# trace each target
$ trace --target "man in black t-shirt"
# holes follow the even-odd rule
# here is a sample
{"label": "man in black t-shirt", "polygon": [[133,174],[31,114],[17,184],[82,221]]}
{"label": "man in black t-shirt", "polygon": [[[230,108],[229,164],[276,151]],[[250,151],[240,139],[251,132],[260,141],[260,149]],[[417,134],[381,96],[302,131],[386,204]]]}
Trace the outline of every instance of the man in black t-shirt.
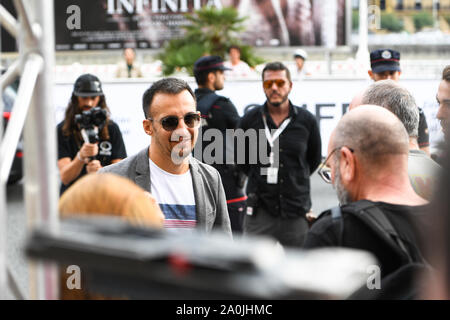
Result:
{"label": "man in black t-shirt", "polygon": [[370,227],[357,217],[349,212],[350,208],[364,201],[382,211],[407,248],[410,255],[414,257],[420,256],[418,241],[419,235],[415,225],[417,216],[426,209],[427,201],[416,194],[411,185],[408,176],[408,135],[403,125],[393,113],[381,107],[365,105],[359,107],[344,115],[331,135],[328,148],[328,157],[324,164],[330,168],[321,167],[319,173],[326,182],[332,183],[336,190],[341,206],[341,219],[333,219],[330,211],[325,211],[313,225],[308,234],[304,244],[304,248],[314,248],[328,246],[341,246],[369,251],[377,257],[382,276],[389,274],[408,262],[384,242]]}
{"label": "man in black t-shirt", "polygon": [[98,129],[99,142],[95,143],[86,142],[82,135],[79,125],[75,122],[75,116],[80,114],[84,111],[88,111],[97,106],[109,112],[102,89],[100,81],[96,76],[89,74],[84,74],[77,79],[74,85],[72,96],[66,111],[65,118],[57,127],[58,149],[58,166],[62,183],[60,192],[61,194],[78,179],[87,173],[92,173],[96,172],[101,168],[107,165],[118,162],[127,156],[122,136],[118,125],[109,119],[109,115],[107,115],[104,127]]}
{"label": "man in black t-shirt", "polygon": [[[219,171],[226,195],[228,212],[230,217],[231,227],[234,232],[242,232],[243,228],[243,222],[246,206],[246,197],[240,177],[239,173],[234,164],[227,164],[227,143],[233,143],[233,141],[227,141],[226,129],[236,129],[240,121],[240,117],[233,103],[227,98],[216,94],[215,90],[222,90],[224,86],[224,71],[229,69],[224,66],[224,62],[220,56],[204,56],[197,60],[194,66],[194,75],[199,88],[195,90],[195,94],[197,101],[197,110],[201,111],[202,119],[202,136],[210,129],[214,129],[219,130],[222,136],[223,148],[223,156],[220,160],[220,163],[210,163],[203,156],[202,161],[211,165]],[[202,149],[202,154],[209,144],[207,140],[201,139]],[[234,158],[234,153],[230,158]]]}

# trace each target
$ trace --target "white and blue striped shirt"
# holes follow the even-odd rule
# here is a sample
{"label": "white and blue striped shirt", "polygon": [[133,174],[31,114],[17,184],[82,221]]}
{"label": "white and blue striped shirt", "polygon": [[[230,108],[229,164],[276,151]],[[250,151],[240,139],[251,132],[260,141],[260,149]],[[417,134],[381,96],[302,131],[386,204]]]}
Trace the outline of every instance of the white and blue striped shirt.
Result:
{"label": "white and blue striped shirt", "polygon": [[159,167],[149,158],[151,187],[151,193],[156,199],[165,217],[164,227],[173,231],[182,232],[196,228],[196,208],[193,185],[190,170],[183,174],[170,174]]}

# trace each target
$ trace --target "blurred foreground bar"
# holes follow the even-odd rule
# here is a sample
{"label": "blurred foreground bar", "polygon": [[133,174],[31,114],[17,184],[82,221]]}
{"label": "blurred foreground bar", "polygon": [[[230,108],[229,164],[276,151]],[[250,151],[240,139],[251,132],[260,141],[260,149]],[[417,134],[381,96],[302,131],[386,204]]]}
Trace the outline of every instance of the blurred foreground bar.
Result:
{"label": "blurred foreground bar", "polygon": [[35,230],[27,241],[26,248],[27,255],[34,259],[55,261],[63,265],[76,265],[80,267],[82,275],[86,280],[88,291],[107,296],[125,296],[131,299],[337,299],[344,299],[366,283],[371,274],[367,273],[369,266],[377,264],[375,258],[367,252],[338,248],[334,248],[306,251],[289,249],[284,250],[269,239],[252,237],[230,239],[221,234],[215,233],[209,235],[198,233],[182,235],[167,233],[163,230],[152,230],[133,227],[117,218],[92,218],[71,219],[62,221],[59,236],[52,235],[44,228]]}

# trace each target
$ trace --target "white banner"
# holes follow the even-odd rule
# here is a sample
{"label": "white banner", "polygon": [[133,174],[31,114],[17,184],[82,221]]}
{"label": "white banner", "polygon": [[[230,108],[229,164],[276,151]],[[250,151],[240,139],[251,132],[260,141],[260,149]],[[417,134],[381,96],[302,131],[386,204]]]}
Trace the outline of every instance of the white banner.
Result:
{"label": "white banner", "polygon": [[[302,81],[295,81],[289,98],[295,105],[304,106],[315,115],[319,122],[322,139],[322,155],[326,155],[329,136],[349,104],[354,95],[370,85],[371,81],[350,79],[316,80],[311,79]],[[128,155],[133,155],[150,144],[150,138],[145,133],[142,127],[144,116],[142,105],[143,92],[151,86],[151,81],[137,80],[131,82],[119,81],[103,82],[103,89],[106,97],[106,101],[111,111],[111,117],[119,126],[122,132]],[[427,119],[430,135],[432,148],[442,136],[439,123],[436,119],[437,108],[436,95],[440,80],[426,80],[402,79],[400,83],[413,93],[419,106],[423,108]],[[242,116],[245,107],[250,104],[263,104],[265,99],[261,80],[243,80],[241,81],[226,81],[224,89],[217,93],[230,98]],[[54,93],[55,116],[57,123],[63,120],[65,110],[70,99],[74,84],[64,83],[57,83]],[[197,87],[193,78],[188,78],[188,82],[194,90]]]}

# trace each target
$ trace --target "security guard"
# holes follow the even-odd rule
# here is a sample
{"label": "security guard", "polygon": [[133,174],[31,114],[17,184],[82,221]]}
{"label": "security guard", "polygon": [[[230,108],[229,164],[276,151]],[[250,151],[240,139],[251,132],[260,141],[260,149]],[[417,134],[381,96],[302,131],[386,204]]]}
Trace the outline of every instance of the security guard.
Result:
{"label": "security guard", "polygon": [[[390,49],[379,49],[371,52],[370,54],[371,70],[368,71],[369,76],[375,81],[390,79],[398,82],[401,74],[400,63],[400,54],[398,51]],[[420,149],[430,155],[429,146],[429,134],[428,127],[425,115],[422,109],[419,107],[419,130],[418,143]]]}
{"label": "security guard", "polygon": [[[219,163],[208,163],[217,169],[221,176],[226,195],[228,210],[231,223],[231,227],[234,232],[242,232],[243,228],[243,220],[246,208],[246,196],[244,190],[244,176],[238,172],[234,164],[227,164],[227,144],[233,143],[226,134],[226,129],[236,129],[240,121],[240,117],[233,103],[227,98],[216,94],[215,91],[223,89],[225,80],[224,71],[229,69],[224,66],[224,62],[220,56],[204,56],[197,60],[194,65],[194,75],[199,88],[195,90],[197,101],[197,109],[201,112],[202,120],[202,135],[204,135],[208,129],[215,129],[219,130],[223,138],[223,157]],[[212,142],[202,141],[202,156],[204,149]],[[234,153],[232,157],[234,160]]]}

